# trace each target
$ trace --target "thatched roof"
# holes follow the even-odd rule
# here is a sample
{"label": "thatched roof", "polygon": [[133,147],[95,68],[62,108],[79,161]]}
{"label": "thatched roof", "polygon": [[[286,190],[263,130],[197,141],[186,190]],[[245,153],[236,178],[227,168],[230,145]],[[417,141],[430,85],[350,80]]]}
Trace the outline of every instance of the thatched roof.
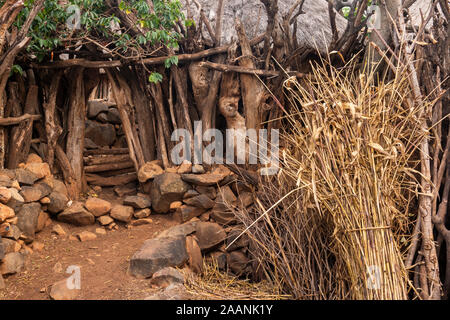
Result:
{"label": "thatched roof", "polygon": [[[325,52],[326,46],[330,44],[332,36],[328,10],[328,4],[326,0],[306,0],[303,6],[303,10],[305,13],[298,16],[298,29],[297,34],[299,46],[315,49],[317,46],[321,52]],[[232,40],[237,38],[235,29],[234,21],[235,17],[239,17],[242,21],[248,37],[253,38],[265,32],[267,25],[267,17],[265,8],[260,0],[226,0],[224,8],[222,39],[222,44],[229,44]],[[202,6],[205,14],[211,22],[212,26],[215,24],[218,1],[204,0],[197,0]],[[296,0],[279,0],[279,10],[278,21],[281,22],[283,16],[287,14],[292,6],[296,3]],[[336,19],[338,31],[343,34],[347,22],[345,18],[337,14]],[[195,21],[199,21],[199,12],[192,0],[190,0],[190,7],[194,16]],[[205,27],[204,33],[205,37],[209,37]]]}

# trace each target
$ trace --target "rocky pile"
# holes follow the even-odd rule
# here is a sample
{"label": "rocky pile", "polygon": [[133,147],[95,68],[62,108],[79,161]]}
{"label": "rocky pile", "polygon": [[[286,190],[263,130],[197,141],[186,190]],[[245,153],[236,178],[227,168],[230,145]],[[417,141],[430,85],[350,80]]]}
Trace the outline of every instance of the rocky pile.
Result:
{"label": "rocky pile", "polygon": [[250,186],[237,180],[237,176],[224,166],[217,166],[206,172],[204,168],[198,165],[194,166],[187,162],[178,167],[163,170],[156,161],[145,164],[138,173],[139,181],[144,184],[150,195],[152,212],[163,214],[172,214],[181,224],[161,233],[157,238],[146,240],[142,247],[130,258],[129,273],[140,278],[149,278],[165,267],[179,267],[188,265],[193,272],[201,272],[203,265],[203,256],[207,259],[214,259],[221,270],[227,271],[239,276],[244,276],[250,274],[253,268],[249,253],[250,241],[245,234],[241,236],[243,226],[239,224],[231,207],[242,209],[250,207],[253,203],[253,196]]}
{"label": "rocky pile", "polygon": [[41,231],[52,222],[49,216],[56,215],[65,210],[69,203],[66,186],[62,182],[54,178],[50,171],[48,164],[43,162],[41,158],[34,154],[30,154],[26,162],[21,164],[14,170],[0,169],[0,288],[4,285],[2,276],[20,272],[24,266],[25,257],[34,250],[42,250],[42,244],[34,242],[35,234]]}

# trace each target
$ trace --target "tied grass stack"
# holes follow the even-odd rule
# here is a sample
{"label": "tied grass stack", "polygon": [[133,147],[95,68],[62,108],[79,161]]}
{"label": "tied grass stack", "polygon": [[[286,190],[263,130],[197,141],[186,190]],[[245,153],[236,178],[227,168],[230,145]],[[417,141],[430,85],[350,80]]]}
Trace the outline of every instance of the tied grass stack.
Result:
{"label": "tied grass stack", "polygon": [[352,63],[339,70],[325,63],[314,67],[312,76],[300,83],[294,78],[288,79],[284,84],[291,110],[286,118],[280,160],[281,169],[277,177],[263,182],[258,197],[259,210],[255,212],[241,212],[240,217],[248,227],[248,232],[256,245],[255,257],[275,286],[298,299],[405,299],[417,295],[409,280],[403,259],[409,243],[412,223],[416,216],[414,206],[418,188],[417,151],[420,142],[426,132],[420,129],[430,105],[417,106],[409,100],[410,87],[406,74],[399,68],[392,81],[376,81],[374,72],[359,72]]}

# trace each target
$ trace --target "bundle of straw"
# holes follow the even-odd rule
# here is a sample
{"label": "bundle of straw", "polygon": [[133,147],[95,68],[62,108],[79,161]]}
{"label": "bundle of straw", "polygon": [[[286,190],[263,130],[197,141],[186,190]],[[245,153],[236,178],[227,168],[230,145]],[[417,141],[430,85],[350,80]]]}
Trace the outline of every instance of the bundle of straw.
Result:
{"label": "bundle of straw", "polygon": [[420,129],[429,105],[416,105],[407,99],[411,89],[406,75],[399,69],[391,81],[376,82],[373,72],[359,72],[352,63],[339,70],[325,64],[313,67],[313,75],[301,84],[294,78],[287,79],[285,86],[291,107],[282,136],[285,147],[281,155],[281,170],[276,178],[262,183],[256,212],[240,212],[239,217],[249,227],[247,231],[258,247],[253,253],[275,286],[299,299],[407,299],[409,292],[414,295],[404,263],[404,255],[409,239],[412,204],[417,194],[417,163],[413,157],[421,140],[426,132]]}

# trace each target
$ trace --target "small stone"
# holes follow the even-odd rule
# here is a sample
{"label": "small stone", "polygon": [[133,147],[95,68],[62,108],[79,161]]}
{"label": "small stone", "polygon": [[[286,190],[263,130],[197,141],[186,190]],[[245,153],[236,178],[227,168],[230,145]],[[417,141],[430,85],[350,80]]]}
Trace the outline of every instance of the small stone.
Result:
{"label": "small stone", "polygon": [[0,223],[4,222],[6,219],[13,218],[15,215],[15,213],[13,209],[12,209],[8,206],[1,204],[0,205]]}
{"label": "small stone", "polygon": [[63,280],[62,280],[52,285],[50,291],[49,295],[51,299],[56,300],[75,300],[78,296],[80,293],[80,289],[75,289],[69,288],[69,283],[72,284],[71,279],[72,278],[68,278]]}
{"label": "small stone", "polygon": [[103,228],[96,228],[95,232],[98,234],[102,235],[106,235],[106,230]]}
{"label": "small stone", "polygon": [[40,202],[42,204],[50,204],[51,201],[49,197],[45,197],[41,199]]}
{"label": "small stone", "polygon": [[41,232],[46,226],[49,220],[51,221],[49,214],[41,210],[38,216],[38,219],[36,228],[36,232]]}
{"label": "small stone", "polygon": [[217,266],[219,270],[223,271],[226,270],[227,260],[227,256],[225,253],[218,251],[214,251],[216,252],[211,253],[211,258]]}
{"label": "small stone", "polygon": [[112,145],[116,139],[116,132],[114,126],[108,123],[107,124],[103,124],[95,121],[87,120],[85,130],[85,138],[89,139],[96,145],[100,147],[107,147]]}
{"label": "small stone", "polygon": [[190,173],[192,169],[192,163],[189,161],[188,160],[184,160],[182,164],[180,166],[177,171],[178,174],[181,174]]}
{"label": "small stone", "polygon": [[148,208],[144,209],[138,211],[134,213],[134,217],[137,219],[141,219],[149,217],[151,213],[151,210]]}
{"label": "small stone", "polygon": [[249,238],[247,234],[242,234],[242,230],[234,228],[228,233],[226,241],[227,252],[237,251],[236,250],[248,247],[249,243]]}
{"label": "small stone", "polygon": [[125,222],[126,223],[130,222],[132,218],[134,213],[134,209],[130,206],[117,205],[112,208],[111,213],[111,217],[119,221]]}
{"label": "small stone", "polygon": [[[25,201],[21,195],[19,194],[18,190],[17,190],[13,188],[9,189],[11,192],[11,197],[7,204],[7,206],[14,210],[16,212],[18,212],[23,205]],[[1,222],[1,217],[0,220]]]}
{"label": "small stone", "polygon": [[149,208],[151,205],[151,201],[147,197],[135,196],[128,196],[124,199],[123,204],[126,205],[131,206],[134,208],[138,209],[142,209]]}
{"label": "small stone", "polygon": [[172,267],[166,267],[154,273],[150,281],[151,284],[160,287],[165,288],[174,283],[184,284],[184,276],[176,269]]}
{"label": "small stone", "polygon": [[21,253],[17,252],[12,252],[14,253],[10,253],[6,254],[2,264],[0,266],[0,273],[3,275],[8,275],[12,274],[19,273],[23,270],[25,261],[24,257]]}
{"label": "small stone", "polygon": [[201,174],[205,173],[205,170],[203,166],[198,164],[197,165],[193,165],[192,167],[192,171],[191,172],[195,174]]}
{"label": "small stone", "polygon": [[210,211],[209,211],[207,212],[206,212],[200,215],[199,217],[200,221],[204,222],[208,222],[210,219]]}
{"label": "small stone", "polygon": [[53,226],[52,233],[54,233],[60,236],[62,236],[66,235],[66,234],[65,230],[61,227],[62,226],[57,224]]}
{"label": "small stone", "polygon": [[181,207],[184,204],[180,201],[174,201],[176,202],[172,202],[170,205],[170,211],[174,211]]}
{"label": "small stone", "polygon": [[38,251],[42,251],[44,248],[44,244],[40,242],[34,241],[32,245],[33,250]]}
{"label": "small stone", "polygon": [[98,237],[93,233],[88,231],[84,231],[82,232],[77,234],[78,239],[82,242],[95,240]]}
{"label": "small stone", "polygon": [[110,216],[106,215],[103,215],[105,216],[102,216],[98,218],[97,217],[97,221],[101,224],[99,225],[105,226],[110,224],[115,221],[114,220],[114,218],[113,220]]}
{"label": "small stone", "polygon": [[217,196],[217,189],[214,187],[200,186],[196,186],[196,191],[197,189],[198,193],[208,196],[211,199],[215,199]]}
{"label": "small stone", "polygon": [[85,205],[86,209],[90,212],[96,217],[99,217],[105,215],[111,211],[111,203],[105,200],[99,198],[91,197],[86,201]]}
{"label": "small stone", "polygon": [[149,218],[143,218],[145,219],[140,219],[132,221],[131,224],[133,226],[138,226],[152,224],[153,222],[153,220]]}
{"label": "small stone", "polygon": [[161,167],[161,166],[156,163],[152,161],[153,162],[148,162],[143,165],[139,170],[138,174],[138,178],[139,182],[144,183],[149,180],[155,178],[155,177],[164,173],[164,171]]}
{"label": "small stone", "polygon": [[126,186],[119,186],[114,188],[114,192],[120,197],[125,197],[123,196],[131,195],[136,193],[136,187]]}
{"label": "small stone", "polygon": [[92,100],[88,102],[87,110],[87,114],[88,118],[92,119],[97,117],[100,113],[104,112],[108,112],[111,105],[111,103],[109,103],[103,100]]}
{"label": "small stone", "polygon": [[171,168],[166,168],[165,172],[168,173],[177,173],[177,169],[178,171],[177,167],[169,167]]}
{"label": "small stone", "polygon": [[4,235],[4,237],[16,240],[19,240],[22,234],[22,231],[15,225],[10,225],[9,228],[8,232]]}
{"label": "small stone", "polygon": [[0,187],[0,202],[4,204],[7,204],[11,198],[12,196],[10,189],[9,189],[5,187]]}

